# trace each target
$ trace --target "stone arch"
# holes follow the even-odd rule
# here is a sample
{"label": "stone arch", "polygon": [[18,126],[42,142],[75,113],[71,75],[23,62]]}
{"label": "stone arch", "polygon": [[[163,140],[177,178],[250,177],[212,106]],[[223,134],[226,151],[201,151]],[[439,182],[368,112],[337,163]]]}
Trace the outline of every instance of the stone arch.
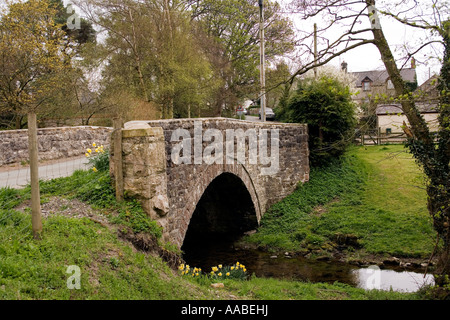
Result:
{"label": "stone arch", "polygon": [[[197,175],[195,180],[190,183],[194,190],[189,194],[190,200],[187,204],[184,211],[184,224],[180,230],[179,239],[178,243],[180,247],[183,243],[197,207],[210,186],[216,181],[222,177],[230,177],[230,179],[237,184],[240,184],[241,190],[247,192],[246,196],[251,203],[254,211],[253,213],[255,218],[256,224],[259,224],[262,215],[261,206],[255,184],[250,174],[243,165],[211,165],[204,168],[204,170]],[[239,185],[235,185],[235,187],[239,187]]]}

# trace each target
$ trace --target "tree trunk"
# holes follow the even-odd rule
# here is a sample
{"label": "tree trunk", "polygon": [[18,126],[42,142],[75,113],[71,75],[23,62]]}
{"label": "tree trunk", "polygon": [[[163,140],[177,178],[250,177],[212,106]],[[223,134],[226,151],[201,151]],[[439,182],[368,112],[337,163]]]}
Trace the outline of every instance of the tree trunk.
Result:
{"label": "tree trunk", "polygon": [[145,100],[148,103],[149,99],[143,73],[142,70],[142,65],[140,57],[138,53],[137,43],[137,39],[134,21],[131,9],[130,7],[129,11],[129,15],[132,29],[133,37],[133,49],[134,57],[136,65],[136,69],[138,73],[139,80],[141,87],[142,92]]}
{"label": "tree trunk", "polygon": [[40,189],[39,185],[38,162],[38,152],[37,131],[37,127],[36,112],[28,112],[28,137],[30,168],[31,192],[31,202],[32,224],[32,230],[34,239],[39,239],[42,232],[41,210],[40,203]]}
{"label": "tree trunk", "polygon": [[[441,275],[450,273],[449,252],[450,252],[449,233],[450,199],[450,190],[449,157],[448,153],[449,137],[448,129],[440,128],[437,145],[435,144],[433,135],[430,132],[427,124],[417,108],[408,88],[403,80],[395,62],[394,58],[381,28],[373,28],[374,42],[380,53],[388,74],[394,86],[396,94],[400,99],[403,111],[409,122],[409,127],[404,122],[404,130],[408,137],[408,147],[415,158],[422,166],[428,179],[427,191],[428,199],[428,211],[433,220],[433,225],[439,239],[442,243],[442,248],[438,256],[438,268],[437,273]],[[375,0],[366,0],[366,4],[370,6],[375,6]],[[448,104],[443,107],[442,112],[448,113]],[[445,60],[444,65],[450,63],[448,55]]]}

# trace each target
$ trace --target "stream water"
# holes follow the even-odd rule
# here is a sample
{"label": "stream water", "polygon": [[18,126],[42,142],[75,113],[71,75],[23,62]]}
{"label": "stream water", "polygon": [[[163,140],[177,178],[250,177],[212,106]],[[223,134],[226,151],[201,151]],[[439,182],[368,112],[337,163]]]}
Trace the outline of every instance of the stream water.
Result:
{"label": "stream water", "polygon": [[425,276],[419,272],[383,269],[373,266],[363,268],[337,261],[319,261],[302,257],[285,255],[278,256],[252,249],[236,249],[231,243],[213,241],[207,241],[185,248],[184,260],[192,267],[199,267],[206,272],[210,271],[212,266],[223,265],[231,265],[239,262],[245,265],[249,274],[254,274],[258,277],[268,277],[312,282],[313,283],[322,282],[331,283],[338,282],[365,289],[376,289],[409,292],[416,291],[425,284],[433,284],[433,277],[429,275]]}

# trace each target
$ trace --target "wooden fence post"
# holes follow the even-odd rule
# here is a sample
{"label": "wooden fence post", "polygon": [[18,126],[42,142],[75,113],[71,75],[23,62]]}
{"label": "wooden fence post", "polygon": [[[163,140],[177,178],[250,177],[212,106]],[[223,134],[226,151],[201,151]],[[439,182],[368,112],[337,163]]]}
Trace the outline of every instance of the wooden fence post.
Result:
{"label": "wooden fence post", "polygon": [[123,200],[124,193],[123,176],[123,170],[122,147],[122,128],[123,124],[121,118],[113,118],[113,126],[114,132],[113,136],[114,142],[114,172],[115,178],[116,198],[119,202]]}
{"label": "wooden fence post", "polygon": [[31,192],[32,227],[33,235],[34,239],[39,239],[42,232],[42,221],[41,217],[40,196],[39,176],[38,169],[38,154],[37,131],[37,121],[35,112],[28,112],[28,142],[29,150],[30,170]]}

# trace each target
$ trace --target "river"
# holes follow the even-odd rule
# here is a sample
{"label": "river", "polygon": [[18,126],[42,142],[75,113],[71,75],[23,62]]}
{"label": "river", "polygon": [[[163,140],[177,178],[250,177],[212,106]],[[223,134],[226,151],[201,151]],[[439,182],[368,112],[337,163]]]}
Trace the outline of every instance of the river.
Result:
{"label": "river", "polygon": [[254,274],[258,277],[267,277],[300,281],[308,281],[314,283],[322,282],[331,283],[338,282],[365,289],[394,290],[392,291],[412,292],[416,291],[425,284],[433,284],[434,280],[431,274],[425,276],[419,272],[385,269],[381,269],[376,266],[370,266],[363,268],[343,262],[330,260],[320,261],[299,256],[292,256],[288,254],[276,255],[254,249],[237,249],[230,243],[215,241],[206,241],[185,249],[184,260],[192,267],[199,267],[205,272],[209,272],[213,266],[221,265],[234,265],[237,261],[246,266],[248,274]]}

